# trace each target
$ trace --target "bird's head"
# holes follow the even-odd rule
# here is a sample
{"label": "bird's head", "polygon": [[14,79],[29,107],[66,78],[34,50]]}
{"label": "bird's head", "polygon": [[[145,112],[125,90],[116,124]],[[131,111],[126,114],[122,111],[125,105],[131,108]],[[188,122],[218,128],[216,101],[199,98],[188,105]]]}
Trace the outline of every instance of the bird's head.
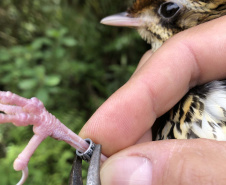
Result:
{"label": "bird's head", "polygon": [[102,20],[101,23],[114,26],[122,26],[133,27],[137,29],[142,38],[152,45],[152,50],[157,50],[164,42],[175,34],[179,32],[197,25],[219,17],[225,15],[226,15],[226,0],[136,0],[130,8],[125,12],[107,17]]}

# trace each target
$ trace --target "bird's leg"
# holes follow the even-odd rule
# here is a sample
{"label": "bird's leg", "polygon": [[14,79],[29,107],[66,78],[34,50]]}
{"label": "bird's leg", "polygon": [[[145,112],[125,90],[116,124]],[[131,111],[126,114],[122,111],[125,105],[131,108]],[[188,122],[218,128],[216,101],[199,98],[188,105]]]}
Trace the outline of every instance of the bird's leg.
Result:
{"label": "bird's leg", "polygon": [[[10,122],[17,126],[22,126],[33,125],[34,136],[31,139],[28,144],[25,148],[17,158],[14,163],[14,169],[18,171],[21,170],[23,171],[23,176],[19,184],[23,184],[28,174],[28,170],[27,166],[31,156],[39,145],[46,137],[50,136],[58,140],[62,140],[66,142],[81,152],[85,152],[89,145],[89,144],[69,129],[51,114],[46,110],[42,102],[36,98],[27,99],[19,96],[10,92],[4,92],[0,91],[0,111],[5,113],[0,113],[0,124]],[[106,157],[102,155],[102,161],[106,159]]]}

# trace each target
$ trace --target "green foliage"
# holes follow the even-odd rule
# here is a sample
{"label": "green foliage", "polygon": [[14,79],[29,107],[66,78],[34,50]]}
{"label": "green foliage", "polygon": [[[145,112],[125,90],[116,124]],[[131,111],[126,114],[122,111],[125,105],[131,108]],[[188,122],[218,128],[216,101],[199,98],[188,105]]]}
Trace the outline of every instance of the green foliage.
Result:
{"label": "green foliage", "polygon": [[[148,47],[140,38],[134,30],[123,28],[114,28],[105,26],[99,24],[100,19],[107,15],[126,10],[126,8],[130,1],[110,0],[98,0],[100,1],[88,0],[84,1],[78,0],[51,0],[47,1],[43,0],[36,1],[24,0],[5,0],[0,2],[0,90],[11,91],[25,97],[30,98],[34,96],[42,100],[48,110],[58,118],[77,134],[85,122],[102,103],[108,97],[128,80],[135,69],[137,63],[142,55]],[[68,184],[68,179],[74,155],[74,150],[66,143],[48,138],[38,147],[29,164],[29,177],[26,184]],[[21,174],[13,170],[13,161],[26,145],[26,144],[32,136],[32,127],[16,127],[11,124],[0,125],[0,174],[1,184],[7,185],[15,184],[21,176]],[[84,171],[84,178],[87,173]]]}

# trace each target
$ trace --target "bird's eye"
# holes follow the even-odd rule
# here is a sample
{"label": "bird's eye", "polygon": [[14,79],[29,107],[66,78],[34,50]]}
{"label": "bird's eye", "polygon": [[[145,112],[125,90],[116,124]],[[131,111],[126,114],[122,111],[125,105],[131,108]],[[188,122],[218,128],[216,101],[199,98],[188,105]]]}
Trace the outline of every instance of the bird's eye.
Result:
{"label": "bird's eye", "polygon": [[179,11],[180,10],[180,6],[177,4],[173,2],[166,2],[162,4],[161,5],[158,11],[161,16],[165,18],[171,18],[175,16]]}

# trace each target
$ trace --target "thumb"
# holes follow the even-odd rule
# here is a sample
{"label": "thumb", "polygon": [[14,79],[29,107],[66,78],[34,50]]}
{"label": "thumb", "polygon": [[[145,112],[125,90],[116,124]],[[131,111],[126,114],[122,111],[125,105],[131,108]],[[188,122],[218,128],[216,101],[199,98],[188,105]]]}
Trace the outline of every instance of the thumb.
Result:
{"label": "thumb", "polygon": [[101,169],[101,180],[102,184],[107,185],[113,184],[116,185],[161,185],[199,185],[214,184],[221,185],[225,184],[226,158],[226,143],[216,141],[200,139],[194,140],[173,140],[152,142],[136,145],[120,152],[109,158],[103,165]]}

